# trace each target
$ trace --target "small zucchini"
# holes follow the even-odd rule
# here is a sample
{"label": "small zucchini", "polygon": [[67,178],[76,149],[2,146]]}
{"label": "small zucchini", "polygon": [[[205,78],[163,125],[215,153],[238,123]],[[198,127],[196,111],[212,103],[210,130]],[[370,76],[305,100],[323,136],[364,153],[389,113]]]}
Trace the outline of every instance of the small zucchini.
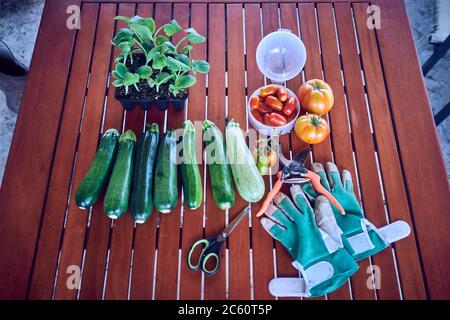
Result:
{"label": "small zucchini", "polygon": [[132,179],[135,151],[136,137],[133,131],[129,130],[120,135],[119,140],[119,145],[116,159],[107,190],[104,201],[104,210],[107,216],[113,219],[117,219],[127,211],[128,207],[129,197]]}
{"label": "small zucchini", "polygon": [[265,188],[264,181],[255,163],[255,161],[247,145],[242,132],[238,124],[231,120],[227,126],[226,131],[226,142],[227,158],[230,164],[233,177],[237,190],[243,199],[249,202],[258,202],[264,196]]}
{"label": "small zucchini", "polygon": [[95,204],[104,188],[110,175],[117,152],[119,132],[115,129],[108,129],[103,135],[100,141],[98,149],[90,167],[79,186],[78,187],[75,197],[75,201],[78,207],[85,210]]}
{"label": "small zucchini", "polygon": [[230,168],[226,156],[225,145],[222,134],[218,127],[212,122],[212,121],[204,120],[202,127],[206,148],[206,162],[208,166],[208,170],[212,189],[213,197],[218,208],[225,210],[230,208],[234,205],[235,195],[232,183],[232,178]]}
{"label": "small zucchini", "polygon": [[143,223],[148,220],[152,212],[153,202],[152,203],[153,189],[153,181],[154,169],[159,137],[159,129],[158,124],[154,123],[146,126],[146,132],[139,137],[136,146],[136,153],[132,183],[132,190],[130,198],[130,209],[132,216],[137,223]]}
{"label": "small zucchini", "polygon": [[192,122],[190,120],[186,120],[183,125],[182,155],[181,172],[183,186],[184,200],[188,207],[193,210],[199,208],[202,203],[202,185],[200,172],[195,151],[195,129]]}
{"label": "small zucchini", "polygon": [[162,213],[169,213],[175,208],[178,200],[178,186],[177,173],[176,150],[176,141],[175,132],[172,130],[167,130],[159,143],[155,167],[154,190],[154,205],[157,210]]}

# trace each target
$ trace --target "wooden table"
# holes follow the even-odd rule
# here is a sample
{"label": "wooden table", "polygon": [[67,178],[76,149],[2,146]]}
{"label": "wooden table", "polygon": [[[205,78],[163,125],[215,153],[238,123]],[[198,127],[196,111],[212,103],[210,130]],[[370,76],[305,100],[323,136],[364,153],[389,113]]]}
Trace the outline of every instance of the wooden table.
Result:
{"label": "wooden table", "polygon": [[[255,63],[255,49],[263,36],[281,27],[299,34],[306,46],[308,58],[302,74],[286,84],[295,91],[304,79],[323,78],[334,88],[336,103],[328,117],[332,130],[332,138],[313,148],[312,160],[323,162],[331,160],[352,172],[367,217],[378,227],[402,218],[412,226],[412,235],[377,255],[360,262],[361,267],[348,284],[328,295],[327,299],[417,299],[450,297],[449,239],[450,221],[450,200],[447,176],[404,4],[399,0],[372,0],[381,10],[381,30],[372,30],[366,27],[368,1],[324,1],[220,1],[140,1],[136,4],[110,0],[104,1],[47,0],[37,40],[28,81],[18,119],[0,195],[0,298],[28,299],[273,299],[266,286],[274,276],[297,276],[285,249],[267,235],[254,215],[258,205],[253,206],[253,215],[236,229],[223,253],[221,271],[215,277],[203,277],[200,272],[191,272],[185,263],[186,253],[191,243],[203,234],[210,235],[220,230],[246,205],[241,198],[227,214],[215,207],[207,178],[205,206],[191,213],[181,202],[173,213],[166,215],[154,213],[147,224],[135,226],[129,213],[113,223],[102,213],[102,200],[86,213],[74,204],[74,192],[94,156],[100,134],[110,127],[142,131],[144,122],[158,122],[162,128],[178,128],[186,117],[192,120],[212,119],[223,130],[227,119],[234,118],[246,129],[245,103],[247,95],[266,82]],[[114,88],[109,84],[112,61],[117,52],[109,42],[121,23],[113,20],[115,15],[135,15],[153,16],[159,25],[175,18],[184,27],[192,26],[208,38],[207,44],[197,45],[193,52],[195,58],[208,59],[212,67],[208,77],[199,76],[198,83],[191,89],[186,113],[175,113],[172,108],[165,114],[153,108],[145,113],[138,109],[125,113],[114,97]],[[81,5],[81,30],[69,30],[66,26],[66,6],[75,3]],[[305,148],[294,135],[282,137],[285,155]],[[378,266],[381,271],[380,287],[374,291],[367,287],[371,266]],[[70,287],[78,270],[82,276],[80,289]],[[266,177],[267,190],[271,180]]]}

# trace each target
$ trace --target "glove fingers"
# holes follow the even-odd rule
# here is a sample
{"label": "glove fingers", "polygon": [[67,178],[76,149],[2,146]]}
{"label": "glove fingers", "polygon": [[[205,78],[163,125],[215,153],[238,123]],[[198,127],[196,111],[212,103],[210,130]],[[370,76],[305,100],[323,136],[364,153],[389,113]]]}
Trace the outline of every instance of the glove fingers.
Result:
{"label": "glove fingers", "polygon": [[320,176],[321,180],[321,184],[329,191],[331,191],[330,185],[326,175],[325,170],[322,164],[320,163],[313,163],[311,166],[312,170]]}
{"label": "glove fingers", "polygon": [[353,183],[351,173],[347,170],[344,169],[342,172],[342,176],[343,186],[346,190],[353,193],[354,192],[353,187]]}
{"label": "glove fingers", "polygon": [[327,162],[326,165],[326,170],[329,182],[331,184],[331,188],[336,189],[342,189],[342,183],[337,166],[333,163],[331,162]]}
{"label": "glove fingers", "polygon": [[290,198],[288,196],[281,192],[280,192],[274,197],[274,202],[281,211],[288,217],[293,221],[298,221],[299,218],[301,214],[292,202]]}
{"label": "glove fingers", "polygon": [[263,227],[271,236],[277,240],[281,241],[282,240],[279,240],[283,238],[283,234],[285,231],[285,229],[270,219],[265,217],[262,217],[260,221]]}
{"label": "glove fingers", "polygon": [[304,193],[308,199],[311,203],[314,203],[316,197],[318,196],[317,193],[310,182],[308,182],[303,184],[302,185],[302,189]]}
{"label": "glove fingers", "polygon": [[[265,215],[286,228],[289,228],[292,223],[293,218],[286,216],[288,215],[271,203],[267,209],[266,208]],[[274,201],[276,204],[276,199],[280,193],[281,194],[283,195],[281,192],[276,195]]]}
{"label": "glove fingers", "polygon": [[311,205],[302,189],[300,185],[292,185],[290,189],[292,197],[296,207],[299,209],[302,214],[305,214],[312,213],[312,209]]}

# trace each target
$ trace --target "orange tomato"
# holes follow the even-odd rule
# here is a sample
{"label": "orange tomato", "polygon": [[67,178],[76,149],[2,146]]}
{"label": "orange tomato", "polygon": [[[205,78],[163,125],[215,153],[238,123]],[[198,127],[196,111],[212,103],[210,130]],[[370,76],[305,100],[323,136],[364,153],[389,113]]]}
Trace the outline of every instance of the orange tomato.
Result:
{"label": "orange tomato", "polygon": [[334,97],[333,92],[330,86],[325,82],[321,80],[317,79],[312,79],[302,84],[298,91],[298,96],[300,104],[302,109],[308,112],[316,114],[321,115],[325,114],[329,112],[333,106],[334,102]]}
{"label": "orange tomato", "polygon": [[299,138],[303,141],[309,144],[315,144],[323,142],[330,134],[330,129],[328,124],[326,120],[317,115],[311,114],[308,114],[301,116],[296,120],[294,129],[297,136]]}
{"label": "orange tomato", "polygon": [[259,96],[255,95],[251,97],[249,103],[251,109],[253,110],[257,108],[260,101],[260,100]]}
{"label": "orange tomato", "polygon": [[278,87],[275,85],[268,85],[260,89],[260,97],[263,98],[264,98],[270,95],[275,95],[277,93]]}
{"label": "orange tomato", "polygon": [[278,155],[276,151],[270,151],[269,153],[268,151],[267,157],[269,162],[268,166],[271,167],[275,165],[277,163],[278,159]]}

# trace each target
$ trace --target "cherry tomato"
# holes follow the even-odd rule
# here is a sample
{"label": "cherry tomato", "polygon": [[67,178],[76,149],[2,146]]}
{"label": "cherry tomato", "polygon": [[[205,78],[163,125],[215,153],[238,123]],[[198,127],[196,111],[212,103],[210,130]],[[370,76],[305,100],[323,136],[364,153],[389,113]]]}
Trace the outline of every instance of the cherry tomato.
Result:
{"label": "cherry tomato", "polygon": [[270,167],[274,166],[277,162],[278,160],[278,156],[277,152],[273,151],[269,151],[267,155],[268,161],[268,166]]}
{"label": "cherry tomato", "polygon": [[256,109],[252,109],[254,110],[251,110],[251,112],[253,116],[258,122],[263,123],[264,123],[263,117],[260,112]]}
{"label": "cherry tomato", "polygon": [[265,113],[269,113],[273,111],[271,107],[262,102],[259,102],[257,108],[255,109],[259,111],[259,112],[264,114]]}
{"label": "cherry tomato", "polygon": [[260,100],[259,96],[255,95],[251,97],[249,103],[251,109],[253,110],[257,108],[260,101]]}
{"label": "cherry tomato", "polygon": [[263,175],[267,174],[269,170],[269,161],[267,157],[268,156],[265,156],[259,155],[257,165],[258,168],[260,173]]}
{"label": "cherry tomato", "polygon": [[282,102],[284,102],[288,100],[288,98],[289,98],[287,89],[283,87],[279,87],[277,93],[277,98]]}
{"label": "cherry tomato", "polygon": [[260,89],[260,97],[264,98],[270,95],[275,95],[278,89],[279,88],[275,85],[268,85]]}
{"label": "cherry tomato", "polygon": [[280,111],[282,110],[283,106],[282,102],[277,98],[273,96],[268,96],[264,99],[264,103],[272,108],[273,110]]}
{"label": "cherry tomato", "polygon": [[271,122],[270,121],[270,115],[269,113],[265,113],[263,116],[263,122],[265,125],[272,126]]}
{"label": "cherry tomato", "polygon": [[269,114],[269,123],[273,126],[282,126],[286,124],[287,124],[287,119],[282,115],[274,112]]}
{"label": "cherry tomato", "polygon": [[282,110],[285,115],[289,117],[297,111],[296,106],[296,101],[294,97],[290,97],[284,104]]}

